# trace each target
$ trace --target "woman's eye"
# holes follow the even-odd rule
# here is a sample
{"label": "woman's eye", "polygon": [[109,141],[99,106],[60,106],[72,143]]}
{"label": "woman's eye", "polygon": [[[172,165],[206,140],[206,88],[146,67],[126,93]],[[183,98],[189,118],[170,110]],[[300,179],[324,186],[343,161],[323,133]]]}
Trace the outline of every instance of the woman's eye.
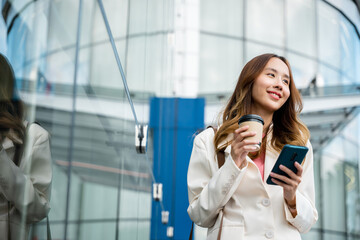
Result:
{"label": "woman's eye", "polygon": [[287,86],[289,83],[290,82],[286,79],[284,79],[283,81]]}
{"label": "woman's eye", "polygon": [[275,77],[275,74],[271,73],[269,73],[266,75],[273,77]]}

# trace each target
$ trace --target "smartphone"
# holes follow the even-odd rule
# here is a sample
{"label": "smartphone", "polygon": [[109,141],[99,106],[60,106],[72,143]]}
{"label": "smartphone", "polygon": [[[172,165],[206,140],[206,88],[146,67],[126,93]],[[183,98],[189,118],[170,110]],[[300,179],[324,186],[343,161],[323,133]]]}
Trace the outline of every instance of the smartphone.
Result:
{"label": "smartphone", "polygon": [[[308,148],[304,146],[298,146],[286,144],[283,148],[272,170],[272,172],[289,177],[286,173],[279,168],[280,164],[285,166],[291,170],[296,174],[297,173],[297,169],[294,164],[296,160],[301,165],[308,151]],[[267,184],[276,185],[271,179],[273,177],[269,176],[267,179]]]}

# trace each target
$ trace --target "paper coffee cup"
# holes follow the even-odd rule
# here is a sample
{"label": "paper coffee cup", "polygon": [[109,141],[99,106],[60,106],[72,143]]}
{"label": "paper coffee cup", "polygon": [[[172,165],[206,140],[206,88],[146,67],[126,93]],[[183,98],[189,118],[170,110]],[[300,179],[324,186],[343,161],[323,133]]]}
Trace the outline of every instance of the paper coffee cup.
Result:
{"label": "paper coffee cup", "polygon": [[247,137],[246,139],[252,141],[254,141],[259,142],[253,146],[256,147],[256,151],[260,150],[262,139],[263,128],[264,122],[260,115],[253,114],[249,114],[241,117],[238,122],[239,126],[239,127],[248,126],[249,126],[249,129],[247,131],[257,132],[256,133],[256,135],[251,137]]}

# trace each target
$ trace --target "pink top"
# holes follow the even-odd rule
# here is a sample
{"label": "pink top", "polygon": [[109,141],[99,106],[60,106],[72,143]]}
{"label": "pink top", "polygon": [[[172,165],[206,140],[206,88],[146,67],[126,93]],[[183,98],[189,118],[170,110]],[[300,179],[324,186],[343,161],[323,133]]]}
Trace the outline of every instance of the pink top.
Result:
{"label": "pink top", "polygon": [[263,181],[264,181],[264,169],[265,155],[265,151],[263,151],[257,158],[253,159],[253,161],[257,166],[259,170]]}
{"label": "pink top", "polygon": [[[257,158],[253,159],[253,161],[257,166],[259,170],[263,181],[264,181],[264,168],[265,156],[265,152],[267,151],[263,151]],[[265,135],[263,132],[262,139],[263,137],[264,139]]]}

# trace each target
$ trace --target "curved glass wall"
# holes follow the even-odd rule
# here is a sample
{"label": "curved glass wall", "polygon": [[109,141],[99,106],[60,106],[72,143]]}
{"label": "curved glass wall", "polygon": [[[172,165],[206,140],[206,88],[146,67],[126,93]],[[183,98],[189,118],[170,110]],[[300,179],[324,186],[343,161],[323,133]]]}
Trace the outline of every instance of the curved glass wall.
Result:
{"label": "curved glass wall", "polygon": [[[150,228],[152,179],[146,158],[134,151],[135,122],[100,9],[97,1],[64,0],[60,1],[40,0],[32,2],[18,0],[13,2],[6,24],[9,34],[7,38],[7,53],[14,67],[18,83],[24,99],[29,105],[28,118],[40,122],[52,135],[53,172],[54,171],[50,217],[53,239],[150,239]],[[194,56],[198,55],[198,75],[194,88],[198,88],[197,95],[206,97],[209,103],[220,104],[227,95],[231,93],[244,63],[256,55],[265,52],[273,52],[287,57],[291,63],[297,86],[302,89],[308,88],[312,80],[318,75],[323,76],[315,83],[321,87],[360,84],[360,40],[355,28],[341,13],[324,1],[318,0],[293,1],[245,0],[201,0],[198,13],[199,27],[191,30],[199,31],[199,44]],[[154,96],[174,96],[177,82],[183,81],[176,71],[184,71],[176,59],[186,54],[176,48],[185,44],[178,34],[186,32],[178,22],[187,12],[177,1],[121,0],[104,0],[104,5],[120,59],[124,69],[139,122],[146,124],[149,120],[149,97]],[[326,147],[315,153],[317,203],[320,219],[310,233],[304,235],[303,239],[360,239],[359,146],[359,117],[346,126]],[[32,237],[44,238],[46,224],[40,223],[33,228]],[[205,239],[201,229],[196,229],[196,239]],[[150,165],[153,151],[150,138],[148,150]]]}
{"label": "curved glass wall", "polygon": [[[7,26],[10,30],[7,40],[8,55],[14,67],[22,98],[29,106],[28,119],[35,119],[50,132],[52,139],[51,144],[53,161],[52,208],[49,215],[53,239],[148,239],[150,234],[151,194],[152,183],[151,174],[152,151],[151,142],[148,147],[148,161],[144,156],[136,153],[134,144],[135,130],[134,117],[125,93],[124,86],[99,6],[98,1],[76,1],[72,0],[56,1],[41,0],[32,2],[18,1],[11,6],[11,13],[20,12],[17,17],[13,14],[8,17]],[[168,1],[104,1],[104,6],[120,58],[129,83],[139,124],[148,123],[149,114],[148,97],[166,91],[170,84],[160,84],[166,77],[170,65],[167,58],[168,48],[168,36],[172,29],[173,7]],[[31,234],[31,239],[44,238],[46,231],[46,223],[42,222],[35,225]]]}
{"label": "curved glass wall", "polygon": [[[201,1],[200,28],[200,60],[199,93],[203,95],[223,92],[230,93],[235,85],[237,78],[242,67],[248,60],[261,53],[270,52],[286,56],[292,65],[295,79],[298,88],[305,88],[309,86],[310,82],[316,75],[320,74],[324,80],[316,84],[320,86],[350,85],[358,82],[360,77],[358,72],[360,61],[358,46],[359,42],[359,36],[352,24],[333,7],[323,1],[308,0],[304,1],[269,1],[265,0],[247,1],[227,1],[225,2],[212,1]],[[226,12],[225,8],[231,11]]]}

